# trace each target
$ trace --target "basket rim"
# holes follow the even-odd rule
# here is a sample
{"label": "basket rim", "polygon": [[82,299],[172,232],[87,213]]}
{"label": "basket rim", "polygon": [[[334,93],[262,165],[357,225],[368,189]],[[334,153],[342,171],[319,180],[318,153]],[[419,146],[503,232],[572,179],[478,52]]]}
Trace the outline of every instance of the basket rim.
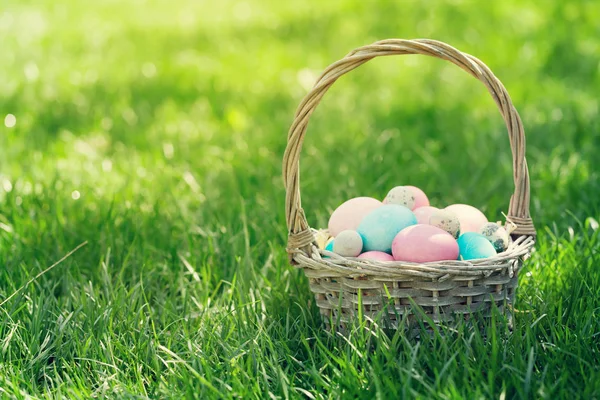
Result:
{"label": "basket rim", "polygon": [[312,270],[324,277],[329,274],[339,277],[367,277],[391,278],[411,276],[427,278],[433,278],[438,280],[455,279],[462,277],[470,279],[475,279],[488,276],[495,272],[507,270],[510,276],[519,268],[521,262],[529,257],[535,243],[534,237],[528,236],[520,236],[509,244],[508,249],[489,258],[473,260],[451,260],[421,263],[401,261],[381,261],[351,257],[344,257],[329,251],[318,248],[316,244],[311,244],[310,256],[299,250],[293,252],[292,256],[294,267]]}

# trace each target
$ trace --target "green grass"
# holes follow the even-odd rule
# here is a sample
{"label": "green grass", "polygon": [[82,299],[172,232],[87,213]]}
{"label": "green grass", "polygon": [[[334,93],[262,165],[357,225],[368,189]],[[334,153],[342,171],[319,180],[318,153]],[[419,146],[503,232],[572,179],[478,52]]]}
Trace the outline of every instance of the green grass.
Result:
{"label": "green grass", "polygon": [[[4,0],[0,14],[0,303],[83,241],[89,243],[0,306],[0,397],[240,398],[600,398],[600,166],[599,162],[600,8],[595,1],[501,2],[384,2],[379,6],[357,1],[250,2],[142,1],[65,2]],[[284,196],[280,166],[294,109],[322,69],[354,48],[387,37],[428,37],[443,40],[484,60],[503,81],[525,122],[532,187],[532,214],[540,236],[535,252],[521,276],[514,333],[505,336],[501,323],[488,327],[488,341],[468,326],[453,334],[416,340],[357,328],[346,338],[323,331],[303,273],[286,264]],[[413,183],[428,192],[434,205],[468,201],[496,220],[507,207],[512,183],[509,144],[500,116],[485,88],[454,65],[414,56],[377,59],[338,81],[312,118],[302,156],[303,205],[312,226],[324,226],[330,211],[347,198],[362,195],[383,196],[391,186]],[[8,129],[2,122],[7,114],[16,116],[16,125]]]}

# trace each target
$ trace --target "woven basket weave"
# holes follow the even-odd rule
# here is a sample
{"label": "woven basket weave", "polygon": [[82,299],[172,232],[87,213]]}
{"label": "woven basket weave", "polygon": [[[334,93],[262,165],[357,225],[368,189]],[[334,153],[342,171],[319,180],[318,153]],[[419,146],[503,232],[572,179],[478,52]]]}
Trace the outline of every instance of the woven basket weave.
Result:
{"label": "woven basket weave", "polygon": [[[288,135],[288,141],[283,160],[283,176],[286,189],[286,217],[289,232],[287,250],[293,265],[304,270],[327,328],[336,327],[343,330],[360,313],[368,318],[377,319],[387,328],[398,328],[401,319],[408,328],[425,315],[435,322],[448,325],[457,320],[467,318],[475,311],[489,316],[494,304],[511,319],[511,309],[518,280],[518,272],[534,245],[535,231],[529,212],[529,178],[525,155],[525,140],[522,122],[505,88],[485,64],[476,58],[439,41],[419,39],[413,40],[390,39],[381,41],[354,50],[340,60],[330,65],[320,76],[312,89],[300,103]],[[387,262],[345,257],[318,248],[315,235],[327,233],[310,228],[301,205],[299,182],[299,158],[309,118],[327,91],[339,77],[378,56],[423,54],[452,62],[482,82],[494,99],[506,123],[513,157],[513,176],[515,189],[510,201],[506,220],[517,228],[512,233],[512,239],[507,251],[487,259],[467,261],[448,261],[424,263]],[[416,313],[415,304],[420,311]]]}

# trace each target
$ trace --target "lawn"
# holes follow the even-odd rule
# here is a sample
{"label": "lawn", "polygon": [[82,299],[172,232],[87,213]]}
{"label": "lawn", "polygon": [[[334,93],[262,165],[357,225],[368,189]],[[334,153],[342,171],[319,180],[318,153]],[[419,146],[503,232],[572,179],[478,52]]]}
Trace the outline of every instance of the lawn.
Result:
{"label": "lawn", "polygon": [[[600,118],[600,5],[594,1],[398,2],[326,1],[97,1],[2,0],[0,14],[0,398],[397,398],[587,398],[600,398]],[[521,275],[514,332],[509,335],[499,322],[487,327],[487,340],[474,328],[417,340],[358,328],[346,337],[323,331],[304,273],[288,265],[281,161],[295,108],[323,69],[356,47],[390,37],[440,39],[483,60],[505,84],[524,122],[532,187],[531,213],[539,235],[536,250]],[[464,202],[480,207],[491,219],[500,220],[512,193],[511,151],[502,118],[484,86],[453,65],[426,57],[402,56],[374,60],[336,82],[312,118],[302,154],[302,202],[311,226],[325,227],[330,212],[344,200],[361,195],[383,197],[392,186],[412,183],[427,191],[434,206]],[[63,261],[31,283],[27,282],[67,255]]]}

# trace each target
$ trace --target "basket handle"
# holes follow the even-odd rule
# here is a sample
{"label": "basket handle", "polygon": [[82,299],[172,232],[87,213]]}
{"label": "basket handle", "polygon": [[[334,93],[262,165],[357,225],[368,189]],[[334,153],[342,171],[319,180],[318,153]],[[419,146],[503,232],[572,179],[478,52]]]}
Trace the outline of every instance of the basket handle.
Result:
{"label": "basket handle", "polygon": [[305,134],[310,117],[327,91],[338,78],[374,58],[380,56],[419,54],[435,57],[452,62],[482,82],[486,87],[499,108],[507,127],[513,158],[513,176],[515,189],[510,201],[507,219],[518,226],[512,235],[521,236],[535,236],[535,229],[529,213],[530,197],[530,186],[528,170],[525,155],[525,138],[521,119],[503,85],[483,62],[442,42],[425,39],[404,40],[399,38],[379,41],[354,50],[340,60],[328,66],[318,79],[311,91],[304,98],[297,109],[294,120],[288,132],[288,141],[283,160],[283,177],[286,190],[286,216],[289,233],[288,240],[288,252],[293,253],[299,251],[309,254],[309,246],[313,243],[314,239],[302,208],[299,184],[299,158]]}

